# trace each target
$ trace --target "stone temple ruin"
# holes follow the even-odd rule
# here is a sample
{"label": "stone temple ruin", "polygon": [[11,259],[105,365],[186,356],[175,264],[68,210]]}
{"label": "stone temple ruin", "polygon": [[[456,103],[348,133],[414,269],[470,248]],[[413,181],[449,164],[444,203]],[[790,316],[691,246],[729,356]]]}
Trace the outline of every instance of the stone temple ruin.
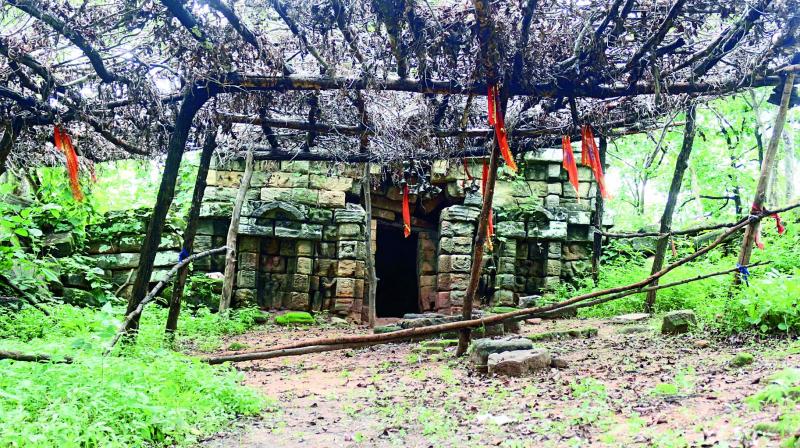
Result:
{"label": "stone temple ruin", "polygon": [[[365,286],[365,210],[362,205],[363,165],[300,161],[256,161],[253,178],[243,208],[239,230],[237,271],[234,298],[236,305],[256,304],[262,307],[294,310],[327,309],[356,321],[366,317]],[[446,314],[460,311],[468,284],[472,248],[481,204],[478,180],[469,180],[463,162],[439,160],[431,165],[431,183],[441,188],[441,193],[422,198],[411,194],[412,232],[410,238],[403,238],[400,188],[390,185],[374,185],[371,192],[373,244],[378,279],[376,306],[378,317],[401,316],[406,313],[433,311]],[[561,149],[526,154],[519,176],[500,176],[495,191],[495,245],[490,257],[485,258],[480,294],[485,305],[517,305],[520,296],[538,293],[588,273],[592,233],[590,228],[596,188],[588,168],[580,167],[580,201],[561,166]],[[244,169],[243,158],[223,162],[215,161],[209,173],[195,248],[197,252],[224,245],[233,205]],[[223,271],[224,255],[195,262],[194,271]],[[466,162],[469,172],[480,176],[482,159],[472,159]],[[373,167],[374,178],[381,178],[380,167]]]}

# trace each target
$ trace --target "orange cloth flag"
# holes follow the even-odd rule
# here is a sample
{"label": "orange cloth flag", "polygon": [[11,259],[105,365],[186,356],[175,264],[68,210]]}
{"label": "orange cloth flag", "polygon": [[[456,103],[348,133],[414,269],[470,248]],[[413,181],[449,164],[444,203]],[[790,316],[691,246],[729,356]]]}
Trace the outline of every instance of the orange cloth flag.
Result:
{"label": "orange cloth flag", "polygon": [[60,125],[56,125],[54,129],[54,145],[65,154],[66,166],[69,176],[72,194],[75,200],[82,201],[84,197],[80,185],[78,175],[78,159],[70,137]]}
{"label": "orange cloth flag", "polygon": [[[490,250],[492,248],[492,244],[491,239],[494,233],[493,222],[493,209],[490,208],[489,213],[488,219],[487,234],[487,239]],[[483,194],[486,189],[486,185],[488,177],[489,167],[484,159],[482,169],[481,190]]]}
{"label": "orange cloth flag", "polygon": [[489,124],[494,126],[495,133],[500,150],[506,164],[512,171],[516,172],[518,168],[510,151],[508,143],[507,132],[505,127],[503,114],[499,109],[497,104],[499,97],[497,86],[491,83],[488,87],[487,97],[488,99],[488,110]]}
{"label": "orange cloth flag", "polygon": [[405,238],[409,237],[411,233],[411,221],[409,205],[409,188],[407,184],[403,185],[402,207],[403,229]]}
{"label": "orange cloth flag", "polygon": [[562,138],[563,166],[568,173],[569,180],[576,192],[576,198],[580,199],[579,194],[579,181],[576,163],[571,145],[570,137],[565,134]]}
{"label": "orange cloth flag", "polygon": [[582,138],[582,163],[591,168],[597,182],[602,197],[607,199],[609,196],[605,187],[604,176],[598,148],[595,142],[593,133],[589,125],[584,125],[581,130]]}

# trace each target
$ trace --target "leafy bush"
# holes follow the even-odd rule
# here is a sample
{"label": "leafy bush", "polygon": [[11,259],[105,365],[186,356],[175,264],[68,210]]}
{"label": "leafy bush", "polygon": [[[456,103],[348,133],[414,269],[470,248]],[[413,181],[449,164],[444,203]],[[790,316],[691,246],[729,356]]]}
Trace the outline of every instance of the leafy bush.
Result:
{"label": "leafy bush", "polygon": [[240,386],[241,376],[229,369],[213,367],[168,350],[161,350],[122,358],[85,357],[73,364],[43,364],[24,362],[0,361],[3,374],[0,379],[0,446],[53,447],[122,447],[151,445],[160,446],[184,445],[195,443],[199,437],[218,431],[237,415],[251,415],[259,412],[266,402],[256,392]]}
{"label": "leafy bush", "polygon": [[[764,333],[783,332],[800,333],[800,261],[800,224],[797,212],[784,216],[787,226],[786,234],[778,236],[770,220],[764,221],[762,238],[766,246],[764,250],[754,250],[751,262],[770,261],[770,265],[751,269],[750,286],[733,287],[731,275],[719,276],[658,291],[655,309],[657,313],[680,309],[693,309],[704,326],[726,333],[739,331],[756,330]],[[587,282],[575,288],[563,286],[556,293],[563,298],[597,289],[605,289],[640,281],[650,275],[650,261],[634,252],[626,251],[623,245],[612,245],[612,249],[605,254],[597,287]],[[714,250],[698,259],[674,270],[661,279],[662,284],[713,272],[727,270],[736,266],[738,250],[728,253],[718,250]],[[579,311],[582,316],[601,317],[642,311],[645,294],[636,294]],[[688,240],[677,240],[678,257],[686,256],[694,250]]]}
{"label": "leafy bush", "polygon": [[[257,414],[268,402],[253,390],[240,386],[241,376],[228,367],[214,367],[166,348],[163,333],[166,311],[153,307],[145,313],[136,344],[116,349],[112,357],[103,357],[102,352],[115,332],[123,311],[107,305],[101,310],[60,305],[50,307],[50,317],[28,307],[17,313],[0,313],[0,348],[74,357],[74,364],[41,364],[6,360],[0,362],[0,436],[0,446],[62,446],[89,447],[190,445],[200,437],[217,431],[238,415]],[[204,311],[195,316],[185,312],[181,317],[179,336],[184,344],[244,331],[254,323],[257,310],[241,310],[228,318]]]}
{"label": "leafy bush", "polygon": [[744,318],[744,323],[757,329],[762,333],[781,332],[800,332],[800,276],[773,275],[768,277],[755,280],[750,282],[750,288],[740,289],[738,296],[739,311]]}

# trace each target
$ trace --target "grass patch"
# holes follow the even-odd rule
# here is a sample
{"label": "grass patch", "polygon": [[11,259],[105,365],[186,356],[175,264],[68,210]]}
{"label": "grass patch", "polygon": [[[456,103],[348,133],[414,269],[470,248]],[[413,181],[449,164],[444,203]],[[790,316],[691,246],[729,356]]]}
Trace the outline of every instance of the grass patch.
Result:
{"label": "grass patch", "polygon": [[[0,348],[30,352],[51,353],[75,358],[74,364],[44,364],[3,360],[0,366],[0,446],[67,447],[186,446],[227,426],[231,420],[239,416],[256,414],[275,404],[255,391],[241,385],[242,375],[227,366],[209,366],[194,358],[170,349],[163,336],[166,311],[153,307],[146,311],[136,343],[115,349],[112,356],[104,357],[102,353],[118,326],[122,310],[108,307],[98,310],[61,305],[52,307],[50,317],[32,309],[0,314]],[[221,340],[221,336],[242,332],[251,327],[255,313],[245,309],[226,318],[201,311],[194,315],[181,316],[177,341],[181,347],[188,348]]]}

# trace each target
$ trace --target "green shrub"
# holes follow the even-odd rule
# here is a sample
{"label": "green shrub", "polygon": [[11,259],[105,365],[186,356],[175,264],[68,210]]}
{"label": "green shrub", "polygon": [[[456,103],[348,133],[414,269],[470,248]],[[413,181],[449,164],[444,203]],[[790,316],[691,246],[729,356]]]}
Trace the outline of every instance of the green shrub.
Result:
{"label": "green shrub", "polygon": [[[752,327],[763,333],[784,332],[800,333],[800,275],[789,276],[781,275],[775,275],[769,277],[750,281],[750,288],[744,288],[739,291],[737,312],[742,314],[744,324]],[[738,326],[743,326],[741,319]]]}
{"label": "green shrub", "polygon": [[[42,364],[4,360],[0,366],[0,446],[65,447],[166,446],[194,444],[201,437],[217,431],[238,415],[254,415],[269,402],[256,392],[240,385],[241,376],[230,368],[211,366],[167,348],[163,337],[166,310],[156,307],[146,309],[135,345],[117,347],[110,357],[102,357],[102,352],[115,332],[124,310],[107,305],[101,310],[60,305],[49,308],[50,317],[30,307],[16,313],[0,313],[0,348],[35,353],[47,353],[75,358],[74,364]],[[214,340],[218,346],[223,335],[243,332],[252,326],[260,311],[247,309],[220,316],[204,310],[196,314],[182,313],[177,338],[185,345],[195,345],[199,341]]]}
{"label": "green shrub", "polygon": [[160,350],[147,353],[138,353],[137,357],[105,358],[99,356],[83,357],[74,364],[41,364],[26,362],[0,361],[0,416],[0,446],[51,447],[111,447],[188,445],[197,442],[198,438],[218,431],[237,415],[252,415],[258,413],[266,403],[258,393],[239,385],[241,376],[228,368],[215,368],[171,351]]}

